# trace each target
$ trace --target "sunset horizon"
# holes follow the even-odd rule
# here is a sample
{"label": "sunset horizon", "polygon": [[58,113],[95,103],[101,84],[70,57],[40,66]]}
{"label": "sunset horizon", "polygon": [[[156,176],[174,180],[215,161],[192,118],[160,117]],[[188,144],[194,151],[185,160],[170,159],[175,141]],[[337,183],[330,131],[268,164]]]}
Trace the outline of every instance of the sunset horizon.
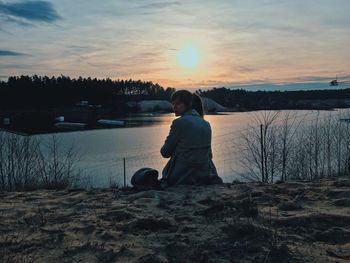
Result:
{"label": "sunset horizon", "polygon": [[186,88],[190,89],[238,85],[295,83],[329,81],[337,76],[349,77],[350,61],[348,57],[350,38],[349,18],[346,11],[350,9],[350,3],[344,0],[297,3],[290,1],[282,3],[270,0],[264,1],[224,1],[216,2],[204,1],[199,5],[183,1],[151,2],[136,1],[128,3],[109,1],[102,3],[95,1],[84,2],[54,1],[0,1],[1,38],[0,51],[0,80],[6,80],[9,76],[20,75],[36,75],[58,76],[62,74],[71,77],[89,77],[119,79],[139,79],[158,83],[163,87]]}
{"label": "sunset horizon", "polygon": [[98,263],[102,262],[175,263],[252,262],[350,262],[350,0],[192,0],[104,0],[0,0],[0,245],[0,262],[77,262]]}

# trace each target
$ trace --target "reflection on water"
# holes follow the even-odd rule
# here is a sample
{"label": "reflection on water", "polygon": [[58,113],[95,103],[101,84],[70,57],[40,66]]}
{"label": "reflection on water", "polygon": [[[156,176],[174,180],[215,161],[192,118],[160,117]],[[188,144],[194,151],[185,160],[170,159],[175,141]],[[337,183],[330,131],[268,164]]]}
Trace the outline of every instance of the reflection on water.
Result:
{"label": "reflection on water", "polygon": [[[123,158],[126,158],[126,167],[127,183],[135,171],[143,167],[151,167],[158,170],[160,176],[163,168],[168,160],[162,157],[159,152],[170,129],[171,122],[176,118],[174,114],[158,114],[142,116],[134,116],[122,119],[126,120],[129,126],[121,128],[70,132],[55,134],[60,138],[61,142],[67,146],[73,144],[78,153],[82,157],[78,167],[83,169],[84,178],[89,178],[89,183],[95,186],[107,186],[111,181],[121,183],[123,175]],[[247,113],[224,113],[226,114],[205,115],[205,119],[210,122],[212,129],[212,136],[213,160],[217,167],[220,174],[224,179],[229,180],[234,178],[234,169],[238,165],[235,160],[235,149],[232,143],[236,136],[235,131],[241,128],[247,124]],[[44,141],[49,139],[51,135],[38,135]]]}
{"label": "reflection on water", "polygon": [[[118,120],[124,120],[126,123],[125,127],[140,127],[156,125],[169,124],[174,119],[178,117],[175,117],[174,113],[145,113],[143,114],[137,114],[129,116],[130,117],[121,118]],[[231,113],[217,113],[219,114],[215,114],[207,115],[204,117],[207,119],[212,117],[210,116],[214,116],[227,115]]]}
{"label": "reflection on water", "polygon": [[169,123],[169,120],[171,120],[174,118],[174,114],[172,113],[161,114],[153,113],[147,113],[143,114],[139,114],[119,119],[124,120],[126,123],[125,127],[140,127],[156,125]]}

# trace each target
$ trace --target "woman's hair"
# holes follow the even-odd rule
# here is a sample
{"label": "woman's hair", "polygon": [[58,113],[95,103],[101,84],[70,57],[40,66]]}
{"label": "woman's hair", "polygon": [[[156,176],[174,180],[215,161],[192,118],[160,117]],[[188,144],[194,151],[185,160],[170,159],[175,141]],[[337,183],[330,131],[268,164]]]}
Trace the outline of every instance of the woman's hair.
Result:
{"label": "woman's hair", "polygon": [[[178,90],[172,94],[171,99],[172,102],[178,99],[186,105],[188,109],[194,108],[200,115],[203,119],[204,113],[204,112],[202,100],[201,98],[196,92],[192,93],[186,90]],[[191,105],[192,102],[192,107]]]}

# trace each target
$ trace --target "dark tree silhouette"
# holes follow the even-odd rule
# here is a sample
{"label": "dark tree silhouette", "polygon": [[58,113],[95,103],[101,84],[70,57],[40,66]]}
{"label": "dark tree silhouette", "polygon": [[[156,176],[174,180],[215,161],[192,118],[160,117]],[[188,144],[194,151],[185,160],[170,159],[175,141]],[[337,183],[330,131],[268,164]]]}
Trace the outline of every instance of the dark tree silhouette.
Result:
{"label": "dark tree silhouette", "polygon": [[115,107],[130,100],[136,101],[140,100],[153,99],[170,100],[170,96],[176,90],[169,87],[165,89],[158,84],[150,81],[132,80],[133,79],[125,80],[99,79],[90,77],[86,78],[79,77],[77,79],[62,75],[58,77],[39,76],[35,75],[31,76],[17,76],[9,77],[7,82],[0,82],[0,110],[42,109],[48,109],[58,107],[72,106],[79,101],[86,100],[91,104],[99,104],[103,107]]}
{"label": "dark tree silhouette", "polygon": [[311,102],[330,100],[335,100],[334,105],[337,107],[348,107],[347,103],[343,101],[346,99],[350,99],[350,89],[326,90],[291,91],[249,91],[241,89],[228,89],[223,87],[221,88],[215,88],[204,91],[200,89],[198,91],[201,96],[210,98],[227,107],[236,107],[237,103],[241,109],[242,108],[249,110],[268,109],[301,109],[316,108]]}

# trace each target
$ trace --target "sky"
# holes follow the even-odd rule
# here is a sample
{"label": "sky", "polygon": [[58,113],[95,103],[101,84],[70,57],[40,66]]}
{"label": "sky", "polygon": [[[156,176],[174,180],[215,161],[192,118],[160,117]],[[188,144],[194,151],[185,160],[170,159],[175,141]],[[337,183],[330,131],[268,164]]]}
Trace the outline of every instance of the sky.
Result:
{"label": "sky", "polygon": [[0,80],[15,75],[40,75],[57,76],[61,75],[119,79],[137,79],[156,82],[165,87],[185,88],[189,89],[223,86],[231,87],[251,85],[272,85],[282,87],[291,83],[318,84],[328,86],[328,82],[338,76],[340,80],[350,80],[350,0],[209,0],[187,1],[123,0],[92,0],[0,1]]}

